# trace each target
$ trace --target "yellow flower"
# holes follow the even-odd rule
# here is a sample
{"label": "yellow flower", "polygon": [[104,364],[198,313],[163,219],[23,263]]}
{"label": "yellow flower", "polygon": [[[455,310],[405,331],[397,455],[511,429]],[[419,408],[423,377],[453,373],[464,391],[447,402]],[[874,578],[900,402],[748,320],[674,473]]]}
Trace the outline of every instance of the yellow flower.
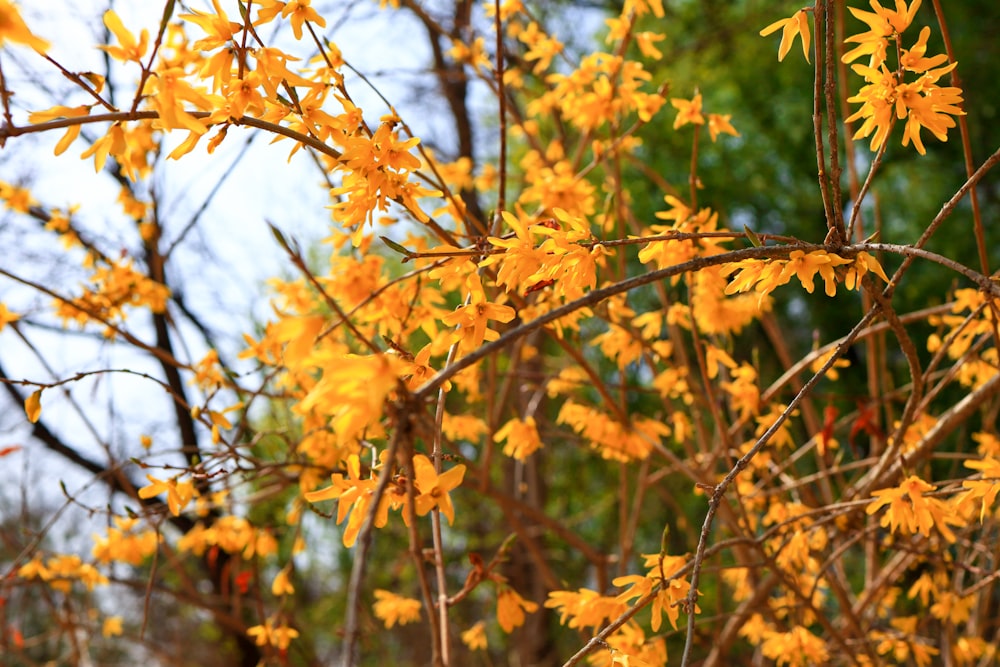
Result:
{"label": "yellow flower", "polygon": [[807,253],[797,250],[791,252],[789,258],[782,271],[782,279],[789,280],[793,275],[797,277],[807,292],[812,293],[814,289],[814,278],[816,273],[819,272],[825,283],[825,291],[828,296],[835,296],[836,292],[835,266],[852,263],[852,262],[837,255],[832,255],[823,250]]}
{"label": "yellow flower", "polygon": [[739,137],[739,132],[734,128],[730,122],[731,114],[724,115],[711,113],[708,116],[708,126],[711,140],[715,142],[719,133],[724,133]]}
{"label": "yellow flower", "polygon": [[498,592],[497,603],[497,618],[501,627],[505,632],[509,633],[516,627],[523,625],[525,618],[525,612],[530,613],[537,611],[538,607],[537,603],[525,600],[515,591],[504,584]]}
{"label": "yellow flower", "polygon": [[396,624],[403,625],[419,620],[422,604],[417,600],[400,596],[388,591],[379,589],[374,592],[377,601],[373,604],[373,610],[376,617],[383,621],[388,630]]}
{"label": "yellow flower", "polygon": [[760,31],[760,36],[766,36],[782,28],[782,38],[779,48],[779,62],[783,60],[789,51],[796,35],[801,36],[803,53],[808,63],[809,61],[810,30],[805,10],[799,10],[791,17],[774,22]]}
{"label": "yellow flower", "polygon": [[16,313],[11,312],[1,301],[0,304],[0,332],[4,329],[7,324],[17,321],[21,317]]}
{"label": "yellow flower", "polygon": [[195,118],[185,109],[184,102],[188,102],[203,110],[213,109],[215,104],[202,89],[196,88],[183,79],[187,73],[181,68],[175,67],[160,71],[149,80],[150,90],[149,104],[159,113],[159,120],[164,129],[186,129],[198,136],[208,131],[205,123]]}
{"label": "yellow flower", "polygon": [[920,155],[927,153],[920,138],[920,130],[926,127],[939,141],[947,141],[947,129],[956,126],[955,120],[945,114],[960,115],[966,114],[959,105],[963,102],[961,89],[956,87],[939,87],[930,83],[932,79],[954,68],[954,64],[926,74],[917,83],[900,86],[897,98],[897,117],[901,118],[905,115],[907,119],[902,143],[905,147],[911,140]]}
{"label": "yellow flower", "polygon": [[877,490],[871,494],[877,499],[870,503],[866,509],[866,514],[873,515],[884,507],[888,508],[880,523],[895,532],[902,527],[907,534],[919,533],[929,537],[931,528],[935,527],[948,542],[952,543],[957,539],[947,524],[957,525],[962,522],[956,517],[956,510],[940,499],[926,496],[938,488],[915,476],[910,476],[897,487]]}
{"label": "yellow flower", "polygon": [[537,61],[533,69],[534,74],[539,74],[548,69],[553,58],[564,50],[563,44],[540,29],[539,24],[533,21],[517,35],[517,39],[529,47],[527,52],[523,56],[526,61]]}
{"label": "yellow flower", "polygon": [[434,466],[426,456],[417,454],[413,458],[415,485],[420,494],[416,499],[416,513],[420,516],[426,515],[431,509],[437,507],[447,517],[449,524],[453,523],[454,517],[454,507],[448,493],[461,484],[466,469],[466,465],[458,465],[439,475],[435,470]]}
{"label": "yellow flower", "polygon": [[189,481],[178,482],[176,478],[165,481],[161,481],[147,474],[147,478],[151,484],[139,490],[138,494],[140,498],[145,499],[153,497],[165,492],[167,496],[167,502],[170,512],[177,517],[195,494],[193,484]]}
{"label": "yellow flower", "polygon": [[852,103],[862,103],[862,107],[845,120],[849,122],[864,118],[864,122],[854,135],[853,140],[869,136],[874,132],[870,146],[872,151],[878,151],[884,143],[894,122],[893,104],[896,94],[896,89],[899,83],[894,73],[890,72],[883,63],[876,68],[857,65],[852,66],[853,70],[864,77],[868,84],[860,89],[858,94],[847,100]]}
{"label": "yellow flower", "polygon": [[504,454],[523,461],[535,451],[543,446],[533,417],[529,416],[523,420],[515,418],[507,422],[494,436],[494,441],[498,443],[507,441],[503,449]]}
{"label": "yellow flower", "polygon": [[930,35],[931,31],[929,27],[925,26],[921,31],[918,40],[911,49],[903,49],[900,59],[900,64],[904,69],[914,72],[925,72],[930,69],[941,65],[947,62],[947,55],[943,54],[939,54],[929,58],[925,57],[927,49],[927,41]]}
{"label": "yellow flower", "polygon": [[969,500],[981,499],[980,510],[980,522],[984,521],[987,509],[992,507],[1000,493],[1000,482],[996,481],[1000,478],[1000,462],[991,456],[987,456],[981,460],[969,459],[964,462],[965,467],[981,471],[983,480],[963,480],[963,488],[968,490],[956,498],[955,505],[960,506]]}
{"label": "yellow flower", "polygon": [[764,656],[792,667],[806,667],[810,665],[826,664],[829,659],[829,654],[824,640],[813,634],[806,628],[802,626],[794,626],[789,632],[763,631],[764,640],[761,646],[761,650]]}
{"label": "yellow flower", "polygon": [[844,281],[847,288],[852,290],[856,288],[860,289],[862,277],[870,270],[888,283],[889,279],[884,270],[876,259],[866,252],[862,251],[857,254],[853,263],[848,269]]}
{"label": "yellow flower", "polygon": [[907,7],[905,0],[895,0],[896,11],[886,9],[876,0],[870,0],[870,4],[875,11],[868,12],[852,7],[848,8],[856,18],[868,24],[870,31],[847,37],[844,42],[860,44],[842,57],[843,62],[851,62],[861,56],[868,54],[872,55],[868,66],[877,67],[883,63],[886,57],[887,38],[900,34],[908,28],[922,0],[915,0]]}
{"label": "yellow flower", "polygon": [[281,650],[285,650],[289,647],[291,640],[300,636],[298,631],[284,624],[275,627],[273,619],[267,619],[264,625],[257,625],[247,629],[247,635],[255,640],[256,645],[260,646],[264,646],[269,644]]}
{"label": "yellow flower", "polygon": [[48,42],[32,34],[27,27],[20,15],[16,5],[9,0],[0,0],[0,48],[8,41],[29,46],[40,53],[45,53],[49,46]]}
{"label": "yellow flower", "polygon": [[102,635],[107,638],[109,637],[121,635],[123,633],[122,622],[122,618],[119,616],[113,616],[105,619],[102,628]]}
{"label": "yellow flower", "polygon": [[700,93],[696,93],[691,100],[687,100],[679,98],[671,98],[671,104],[680,111],[674,121],[673,128],[676,129],[687,124],[692,124],[701,125],[706,122],[702,114],[702,97]]}
{"label": "yellow flower", "polygon": [[458,327],[458,331],[454,335],[455,340],[461,340],[466,349],[473,349],[481,345],[484,340],[496,340],[500,335],[488,327],[488,320],[494,320],[505,323],[513,320],[516,314],[513,308],[488,302],[477,274],[472,273],[467,281],[471,294],[470,303],[459,307],[455,311],[444,316],[442,320],[447,326]]}
{"label": "yellow flower", "polygon": [[663,55],[661,51],[655,47],[655,42],[663,41],[666,36],[662,34],[645,31],[636,33],[634,37],[641,53],[648,58],[660,60]]}
{"label": "yellow flower", "polygon": [[22,213],[28,213],[32,207],[38,206],[38,202],[27,188],[17,187],[4,182],[0,181],[0,197],[4,202],[6,207],[11,210]]}
{"label": "yellow flower", "polygon": [[104,51],[113,58],[125,62],[131,61],[141,63],[147,49],[149,41],[149,33],[144,28],[141,32],[138,42],[132,33],[127,30],[116,13],[110,9],[105,12],[104,23],[108,29],[118,40],[120,46],[99,46],[98,48]]}
{"label": "yellow flower", "polygon": [[[90,113],[90,107],[85,105],[70,107],[58,105],[45,110],[29,114],[29,123],[40,123],[60,118],[84,117]],[[68,126],[65,134],[57,143],[53,153],[58,156],[63,153],[79,135],[81,130],[81,124]]]}
{"label": "yellow flower", "polygon": [[308,21],[316,24],[321,27],[326,27],[326,22],[314,9],[310,7],[311,0],[293,0],[285,5],[281,12],[282,17],[286,18],[291,14],[291,23],[294,35],[296,39],[301,39],[302,35],[302,26],[304,22]]}
{"label": "yellow flower", "polygon": [[487,638],[485,630],[485,622],[479,621],[469,629],[461,633],[461,639],[470,650],[486,650],[488,646]]}
{"label": "yellow flower", "polygon": [[295,590],[290,581],[290,567],[286,565],[275,577],[272,583],[271,590],[273,595],[277,597],[285,595],[293,594]]}
{"label": "yellow flower", "polygon": [[[346,461],[349,478],[338,473],[331,475],[332,486],[322,489],[306,493],[305,498],[310,502],[320,502],[324,500],[338,499],[337,523],[340,524],[350,514],[343,538],[344,546],[350,548],[354,544],[365,519],[377,484],[376,479],[361,479],[360,460],[356,454],[351,454]],[[390,499],[388,494],[382,498],[375,520],[375,527],[383,527],[387,522]]]}
{"label": "yellow flower", "polygon": [[180,14],[179,18],[196,24],[206,32],[208,36],[194,43],[192,47],[205,51],[209,51],[226,46],[242,28],[240,23],[229,21],[227,15],[222,9],[218,0],[211,0],[216,13],[203,13],[193,9],[191,14]]}

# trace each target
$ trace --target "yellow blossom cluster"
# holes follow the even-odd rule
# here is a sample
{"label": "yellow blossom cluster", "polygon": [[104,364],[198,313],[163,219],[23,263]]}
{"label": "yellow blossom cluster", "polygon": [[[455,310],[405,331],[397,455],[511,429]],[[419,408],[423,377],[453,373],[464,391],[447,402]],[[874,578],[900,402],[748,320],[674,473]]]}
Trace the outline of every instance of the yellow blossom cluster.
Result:
{"label": "yellow blossom cluster", "polygon": [[164,311],[171,291],[165,285],[149,278],[145,273],[137,269],[130,259],[122,262],[103,260],[97,264],[89,280],[90,284],[84,287],[80,296],[67,300],[58,300],[57,305],[57,314],[65,323],[74,322],[81,326],[94,322],[105,325],[105,335],[112,338],[115,334],[113,326],[124,321],[127,316],[126,307],[147,308],[153,312],[160,313]]}
{"label": "yellow blossom cluster", "polygon": [[46,583],[54,590],[67,593],[71,590],[74,582],[80,582],[89,590],[93,590],[96,585],[106,585],[108,581],[107,577],[100,573],[93,565],[83,562],[81,558],[74,554],[58,554],[43,560],[40,555],[36,555],[28,562],[18,568],[17,573],[21,578],[29,580],[38,579]]}
{"label": "yellow blossom cluster", "polygon": [[835,296],[837,282],[842,282],[850,289],[860,289],[862,278],[870,271],[882,278],[885,282],[889,280],[878,261],[865,251],[858,252],[853,260],[822,250],[809,251],[791,250],[788,259],[747,259],[725,265],[723,274],[732,278],[725,290],[726,294],[753,291],[762,299],[779,286],[786,284],[796,277],[809,294],[815,290],[815,278],[817,274],[823,279],[826,296]]}
{"label": "yellow blossom cluster", "polygon": [[[454,508],[449,493],[461,484],[466,469],[464,465],[459,465],[439,474],[430,460],[425,455],[415,455],[413,459],[412,481],[402,477],[398,478],[392,490],[381,497],[375,517],[375,527],[386,526],[389,509],[402,510],[404,522],[409,525],[407,485],[412,482],[417,492],[413,511],[419,516],[423,516],[433,509],[439,509],[450,521],[454,522]],[[372,476],[363,476],[359,457],[353,454],[347,457],[347,476],[337,472],[331,476],[332,486],[306,493],[304,498],[314,503],[330,500],[338,500],[337,523],[341,523],[350,516],[343,537],[344,546],[349,547],[353,545],[368,513],[378,480]]]}
{"label": "yellow blossom cluster", "polygon": [[157,550],[161,538],[153,530],[134,530],[138,524],[138,519],[132,518],[116,517],[114,521],[115,526],[108,529],[106,538],[99,535],[93,535],[94,544],[91,555],[100,563],[105,564],[115,561],[119,561],[133,565],[139,565]]}
{"label": "yellow blossom cluster", "polygon": [[[925,128],[941,141],[947,141],[947,130],[955,126],[954,116],[964,115],[962,91],[959,87],[938,85],[941,77],[952,72],[957,65],[945,54],[927,55],[930,27],[923,27],[916,41],[908,49],[903,35],[911,26],[922,0],[896,0],[894,8],[887,8],[878,0],[870,0],[872,11],[848,7],[853,16],[867,25],[868,31],[847,36],[845,44],[857,44],[841,57],[847,64],[868,55],[868,64],[853,64],[851,69],[864,78],[865,85],[847,101],[862,105],[845,122],[863,121],[853,138],[858,139],[871,136],[870,149],[875,152],[882,148],[896,121],[906,121],[901,145],[906,146],[911,142],[920,154],[927,153],[920,134]],[[802,9],[789,18],[780,20],[760,31],[765,36],[782,28],[782,40],[779,49],[779,61],[784,58],[796,36],[801,37],[804,56],[809,60],[810,29],[807,16],[808,10]],[[889,53],[898,56],[892,64]]]}

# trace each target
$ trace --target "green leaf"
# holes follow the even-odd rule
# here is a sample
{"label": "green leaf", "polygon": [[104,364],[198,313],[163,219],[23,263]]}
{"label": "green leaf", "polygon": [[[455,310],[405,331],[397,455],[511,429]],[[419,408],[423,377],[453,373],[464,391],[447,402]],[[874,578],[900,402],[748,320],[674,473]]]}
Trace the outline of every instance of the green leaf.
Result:
{"label": "green leaf", "polygon": [[749,228],[745,223],[744,225],[744,231],[747,238],[754,247],[762,247],[762,243],[760,239],[754,231]]}
{"label": "green leaf", "polygon": [[268,221],[268,226],[272,234],[280,246],[287,252],[292,252],[289,242],[284,235],[276,226],[269,222]]}
{"label": "green leaf", "polygon": [[158,36],[156,42],[161,43],[171,20],[175,9],[176,0],[167,0],[169,1],[165,4],[159,27]]}
{"label": "green leaf", "polygon": [[414,258],[416,255],[400,244],[384,236],[378,237],[388,246],[393,250],[405,256],[407,260]]}

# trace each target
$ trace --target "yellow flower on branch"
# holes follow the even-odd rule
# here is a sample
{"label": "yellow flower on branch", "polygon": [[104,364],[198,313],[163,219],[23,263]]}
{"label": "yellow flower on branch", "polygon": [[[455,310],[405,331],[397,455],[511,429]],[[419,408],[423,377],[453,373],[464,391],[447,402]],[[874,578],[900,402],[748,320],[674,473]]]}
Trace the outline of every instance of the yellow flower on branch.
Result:
{"label": "yellow flower on branch", "polygon": [[504,455],[520,460],[524,460],[543,446],[539,435],[534,417],[528,416],[523,420],[515,418],[507,422],[494,436],[494,441],[498,443],[506,441],[503,450]]}
{"label": "yellow flower on branch", "polygon": [[560,624],[572,628],[600,627],[607,621],[616,618],[628,610],[628,604],[615,596],[603,596],[593,590],[581,587],[578,591],[552,591],[543,605],[547,608],[560,610]]}
{"label": "yellow flower on branch", "polygon": [[918,40],[911,49],[903,49],[900,58],[900,65],[908,71],[922,73],[946,63],[948,58],[946,54],[939,54],[930,58],[926,57],[927,45],[927,41],[932,30],[926,26],[921,30]]}
{"label": "yellow flower on branch", "polygon": [[[61,118],[71,118],[88,116],[91,106],[84,105],[73,107],[58,105],[45,110],[29,114],[29,123],[40,123]],[[64,152],[79,135],[81,130],[81,124],[75,124],[68,127],[65,134],[57,143],[53,153],[57,156]]]}
{"label": "yellow flower on branch", "polygon": [[256,645],[261,646],[271,645],[281,650],[287,650],[290,645],[291,641],[299,636],[299,632],[283,623],[275,627],[274,620],[269,618],[263,625],[257,625],[247,629],[247,635],[254,639]]}
{"label": "yellow flower on branch", "polygon": [[897,487],[878,490],[871,493],[876,499],[867,506],[866,513],[872,516],[884,507],[889,507],[880,522],[883,527],[888,526],[895,533],[902,527],[904,534],[919,533],[929,538],[932,528],[936,527],[944,539],[951,543],[955,542],[956,537],[947,524],[961,525],[962,521],[957,517],[955,508],[942,500],[928,495],[938,488],[916,476],[910,476]]}
{"label": "yellow flower on branch", "polygon": [[470,300],[468,304],[460,306],[453,312],[444,316],[442,320],[446,325],[459,328],[453,335],[454,341],[461,341],[466,349],[474,349],[480,346],[484,340],[497,340],[499,333],[488,327],[488,320],[494,320],[504,323],[512,321],[516,314],[512,307],[488,302],[484,290],[477,274],[472,273],[466,283],[470,291]]}
{"label": "yellow flower on branch", "polygon": [[14,186],[0,180],[0,198],[8,209],[21,213],[29,213],[31,208],[39,205],[39,202],[33,196],[28,188]]}
{"label": "yellow flower on branch", "polygon": [[534,74],[540,74],[549,68],[554,57],[561,53],[564,47],[562,43],[544,32],[534,20],[522,31],[518,34],[517,39],[528,46],[528,50],[523,56],[526,62],[537,61],[533,69]]}
{"label": "yellow flower on branch", "polygon": [[791,667],[807,667],[813,665],[826,664],[830,657],[825,642],[822,638],[812,634],[808,628],[801,626],[794,626],[789,632],[767,631],[763,633],[763,642],[760,648],[765,657],[776,660],[779,664]]}
{"label": "yellow flower on branch", "polygon": [[809,63],[809,49],[811,33],[806,15],[807,11],[803,9],[798,11],[789,18],[779,20],[762,29],[759,34],[764,37],[782,28],[782,38],[779,48],[778,58],[781,62],[789,51],[797,34],[801,38],[804,57]]}
{"label": "yellow flower on branch", "polygon": [[[902,144],[907,147],[911,140],[920,155],[926,152],[920,137],[921,128],[927,128],[941,141],[947,141],[947,129],[956,126],[952,116],[964,115],[960,105],[963,101],[961,88],[936,85],[940,77],[952,71],[957,63],[945,64],[948,58],[945,54],[927,57],[927,42],[931,29],[925,26],[911,49],[902,49],[900,34],[910,25],[920,1],[915,0],[908,8],[904,0],[896,0],[896,11],[887,10],[872,0],[873,13],[851,8],[852,13],[871,27],[868,32],[848,37],[846,42],[856,42],[860,45],[842,57],[845,63],[870,53],[869,65],[853,65],[852,69],[866,80],[866,85],[847,101],[863,105],[845,121],[865,120],[852,138],[857,139],[872,135],[871,150],[876,151],[882,147],[896,120],[906,120]],[[895,41],[895,52],[899,54],[899,68],[890,68],[886,63],[890,40]],[[918,76],[914,81],[906,81],[905,72],[913,72]]]}
{"label": "yellow flower on branch", "polygon": [[639,48],[642,54],[648,58],[659,60],[663,57],[662,53],[655,45],[655,43],[665,40],[666,36],[660,33],[646,31],[635,33],[634,37]]}
{"label": "yellow flower on branch", "polygon": [[139,490],[138,494],[140,498],[146,499],[166,493],[168,507],[173,516],[178,516],[183,509],[195,495],[195,490],[191,481],[179,481],[175,478],[165,481],[146,475],[151,484]]}
{"label": "yellow flower on branch", "polygon": [[192,44],[193,48],[205,51],[210,51],[224,47],[233,39],[235,34],[242,30],[242,24],[230,20],[220,5],[219,0],[211,0],[216,13],[203,13],[193,9],[191,14],[182,14],[177,18],[194,23],[203,29],[208,36]]}
{"label": "yellow flower on branch", "polygon": [[634,13],[635,17],[640,17],[650,13],[657,18],[664,18],[664,12],[662,0],[625,0],[622,8],[621,15],[628,15]]}
{"label": "yellow flower on branch", "polygon": [[822,250],[807,253],[797,250],[791,252],[782,272],[782,277],[789,280],[794,274],[809,294],[814,291],[814,278],[817,272],[823,278],[825,285],[825,291],[828,296],[836,296],[836,281],[834,267],[852,262],[837,255],[833,255]]}
{"label": "yellow flower on branch", "polygon": [[296,39],[301,39],[302,35],[302,26],[307,21],[322,27],[326,26],[325,20],[310,5],[312,0],[293,0],[284,5],[280,15],[284,18],[291,16],[291,23],[294,35]]}
{"label": "yellow flower on branch", "polygon": [[447,517],[449,524],[454,522],[454,508],[449,493],[461,484],[465,474],[466,466],[460,464],[438,475],[433,464],[426,456],[419,454],[413,457],[414,477],[415,488],[421,493],[415,499],[415,509],[418,516],[426,515],[432,508],[437,508]]}
{"label": "yellow flower on branch", "polygon": [[851,62],[863,55],[871,55],[870,67],[877,67],[885,61],[889,37],[902,34],[910,25],[922,0],[914,0],[908,7],[905,0],[895,0],[895,10],[890,10],[881,6],[877,0],[869,0],[874,12],[868,12],[852,7],[848,8],[855,17],[867,24],[870,28],[867,32],[847,37],[844,42],[860,44],[842,57],[843,62]]}
{"label": "yellow flower on branch", "polygon": [[150,91],[150,104],[159,113],[159,121],[164,129],[186,129],[198,136],[208,131],[206,125],[185,109],[184,102],[188,102],[203,110],[214,109],[214,102],[200,89],[196,88],[184,80],[185,72],[180,68],[171,68],[160,72],[156,76],[149,79]]}
{"label": "yellow flower on branch", "polygon": [[[342,539],[345,547],[350,548],[354,544],[366,517],[377,483],[376,479],[361,479],[360,459],[357,454],[350,454],[346,462],[348,477],[338,473],[331,475],[331,486],[303,494],[307,501],[314,503],[334,499],[338,501],[338,508],[336,521],[338,525],[350,514],[348,522]],[[375,517],[374,526],[381,527],[387,524],[390,495],[386,494],[382,499]]]}
{"label": "yellow flower on branch", "polygon": [[870,271],[879,276],[884,282],[889,283],[890,281],[884,270],[876,259],[866,252],[862,251],[857,254],[853,263],[847,271],[844,281],[847,288],[852,290],[856,288],[860,289],[862,279],[865,274]]}
{"label": "yellow flower on branch", "polygon": [[983,522],[988,508],[992,508],[1000,492],[1000,461],[991,456],[987,456],[981,460],[969,459],[964,462],[964,466],[981,472],[983,479],[979,480],[963,480],[963,487],[967,490],[955,499],[955,503],[958,507],[971,500],[980,500],[980,521]]}
{"label": "yellow flower on branch", "polygon": [[705,119],[702,113],[702,97],[700,93],[696,93],[691,100],[687,100],[680,98],[673,98],[669,101],[679,112],[674,122],[673,127],[675,129],[687,124],[704,125]]}
{"label": "yellow flower on branch", "polygon": [[419,600],[403,597],[386,590],[376,589],[374,593],[376,600],[373,606],[373,610],[376,617],[383,621],[388,630],[398,623],[400,626],[420,620],[421,604]]}
{"label": "yellow flower on branch", "polygon": [[452,39],[452,47],[445,53],[456,62],[468,65],[479,72],[487,72],[491,71],[492,63],[485,47],[485,41],[483,37],[477,37],[470,44],[462,40]]}
{"label": "yellow flower on branch", "polygon": [[947,141],[947,129],[956,126],[955,120],[946,114],[951,114],[956,116],[966,114],[959,105],[963,102],[962,91],[956,87],[939,87],[933,84],[939,76],[954,69],[955,63],[951,65],[925,74],[917,83],[901,85],[897,96],[896,105],[898,118],[906,116],[907,120],[904,130],[902,145],[907,146],[911,140],[920,155],[927,153],[920,138],[920,130],[926,127],[939,141]]}
{"label": "yellow flower on branch", "polygon": [[509,634],[515,628],[523,625],[525,618],[525,612],[534,613],[538,608],[538,604],[524,599],[513,589],[506,585],[501,585],[497,598],[497,620],[503,630]]}
{"label": "yellow flower on branch", "polygon": [[122,123],[114,122],[106,134],[95,141],[79,156],[83,159],[93,156],[95,172],[100,172],[103,168],[109,155],[115,157],[122,165],[126,174],[133,180],[133,170],[129,168],[125,158],[128,148]]}
{"label": "yellow flower on branch", "polygon": [[147,30],[143,29],[138,40],[124,26],[121,20],[115,12],[109,9],[104,14],[104,24],[117,39],[121,46],[97,46],[114,59],[126,62],[132,61],[141,64],[149,43],[149,34]]}
{"label": "yellow flower on branch", "polygon": [[0,331],[2,331],[7,324],[14,322],[20,319],[20,315],[16,313],[11,312],[4,303],[0,302]]}
{"label": "yellow flower on branch", "polygon": [[159,542],[157,534],[150,530],[138,532],[133,530],[138,520],[118,517],[114,520],[118,527],[108,529],[107,538],[96,534],[92,535],[94,543],[91,554],[100,563],[106,564],[116,561],[127,563],[136,566],[140,564],[157,550]]}

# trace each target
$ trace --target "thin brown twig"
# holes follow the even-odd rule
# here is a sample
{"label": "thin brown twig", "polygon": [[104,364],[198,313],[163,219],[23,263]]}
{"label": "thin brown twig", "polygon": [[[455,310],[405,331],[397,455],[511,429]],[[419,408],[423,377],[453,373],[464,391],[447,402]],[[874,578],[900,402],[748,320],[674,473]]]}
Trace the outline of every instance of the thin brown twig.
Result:
{"label": "thin brown twig", "polygon": [[824,94],[827,116],[829,157],[830,167],[828,177],[830,184],[834,218],[833,223],[842,244],[851,243],[845,227],[843,216],[841,187],[840,180],[842,172],[839,159],[839,149],[840,143],[835,96],[836,77],[835,72],[836,47],[835,42],[835,24],[832,7],[834,0],[823,0],[824,12],[823,21],[824,25],[825,45],[822,54],[825,65],[825,75]]}
{"label": "thin brown twig", "polygon": [[492,229],[494,236],[499,232],[503,212],[506,206],[507,156],[507,112],[506,87],[504,79],[504,70],[505,64],[501,12],[501,0],[495,0],[494,5],[495,14],[494,21],[496,36],[496,60],[495,73],[497,89],[499,134],[498,179],[497,206],[495,217],[492,223]]}
{"label": "thin brown twig", "polygon": [[[437,583],[438,642],[440,646],[442,667],[450,666],[450,634],[449,630],[447,577],[441,526],[440,510],[436,505],[431,512],[431,524],[434,561]],[[432,459],[436,474],[441,474],[443,453],[442,444],[442,434],[447,392],[443,386],[438,391],[437,404],[435,409],[432,451]],[[460,341],[455,341],[450,348],[445,367],[452,363],[458,351]]]}
{"label": "thin brown twig", "polygon": [[823,133],[821,104],[824,98],[823,89],[823,71],[820,44],[826,42],[820,40],[819,26],[823,16],[821,9],[824,4],[824,0],[816,0],[813,11],[815,29],[813,54],[815,59],[814,71],[813,100],[813,116],[812,116],[818,171],[817,175],[824,208],[825,221],[828,233],[835,233],[836,227],[836,218],[833,209],[834,204],[831,200],[830,185],[827,172]]}

